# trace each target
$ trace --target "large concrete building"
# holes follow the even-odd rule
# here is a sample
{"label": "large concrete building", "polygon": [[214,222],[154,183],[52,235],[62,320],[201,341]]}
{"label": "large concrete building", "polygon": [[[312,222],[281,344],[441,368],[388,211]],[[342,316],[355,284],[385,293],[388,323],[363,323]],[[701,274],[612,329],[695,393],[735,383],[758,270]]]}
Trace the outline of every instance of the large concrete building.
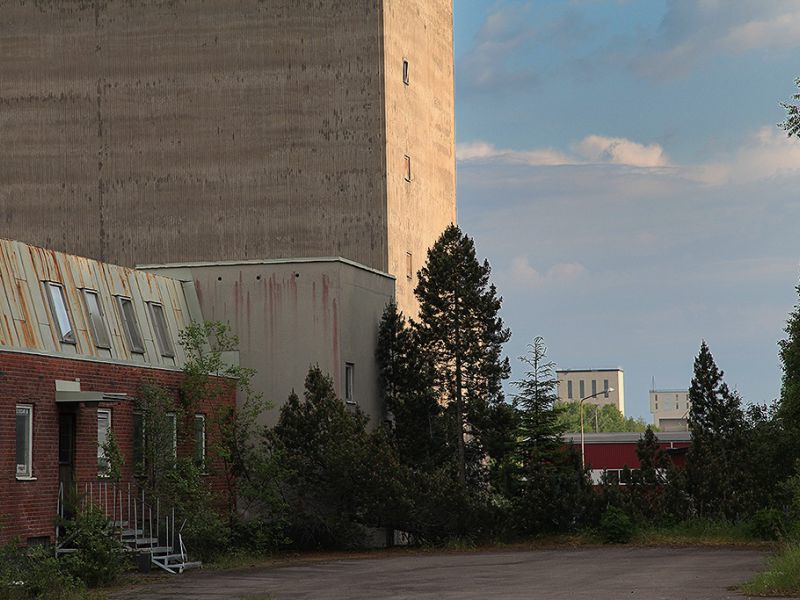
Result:
{"label": "large concrete building", "polygon": [[427,248],[455,217],[455,183],[452,0],[136,0],[37,0],[0,2],[0,236],[125,265],[137,264],[339,256],[396,276],[398,304],[414,312],[415,273],[424,261]]}
{"label": "large concrete building", "polygon": [[653,416],[653,424],[662,431],[688,431],[688,418],[691,404],[688,389],[650,389],[649,396],[650,411]]}
{"label": "large concrete building", "polygon": [[598,369],[563,369],[557,370],[558,392],[558,401],[563,402],[579,402],[584,398],[586,403],[602,407],[610,404],[616,406],[621,413],[625,415],[624,376],[623,370],[618,368]]}

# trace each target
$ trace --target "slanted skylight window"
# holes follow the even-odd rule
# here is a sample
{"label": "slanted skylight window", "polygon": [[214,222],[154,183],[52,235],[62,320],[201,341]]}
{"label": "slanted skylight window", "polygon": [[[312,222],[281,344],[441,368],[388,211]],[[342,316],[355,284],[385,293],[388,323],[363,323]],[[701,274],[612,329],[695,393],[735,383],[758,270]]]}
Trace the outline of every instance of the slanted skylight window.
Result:
{"label": "slanted skylight window", "polygon": [[152,321],[156,336],[159,349],[161,356],[168,357],[174,357],[174,350],[169,331],[162,304],[154,303],[149,303]]}
{"label": "slanted skylight window", "polygon": [[120,315],[131,352],[140,354],[144,353],[144,345],[141,333],[136,317],[133,303],[130,298],[122,297],[118,297],[118,306]]}
{"label": "slanted skylight window", "polygon": [[104,315],[98,293],[94,290],[84,289],[83,293],[87,311],[89,323],[93,338],[97,347],[107,349],[111,347],[109,333],[105,322]]}
{"label": "slanted skylight window", "polygon": [[59,339],[62,343],[76,344],[76,340],[75,333],[70,318],[63,287],[61,284],[46,281],[45,286],[47,293],[51,314],[54,320]]}

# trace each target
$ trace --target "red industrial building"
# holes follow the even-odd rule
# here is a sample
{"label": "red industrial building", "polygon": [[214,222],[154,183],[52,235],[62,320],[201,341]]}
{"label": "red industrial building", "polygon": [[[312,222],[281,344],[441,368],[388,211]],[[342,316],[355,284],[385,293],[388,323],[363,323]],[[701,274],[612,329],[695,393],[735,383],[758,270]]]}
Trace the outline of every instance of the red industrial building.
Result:
{"label": "red industrial building", "polygon": [[[586,433],[583,440],[585,463],[594,484],[601,483],[604,472],[609,481],[619,481],[620,474],[626,468],[633,470],[639,468],[640,464],[636,453],[638,441],[642,438],[642,433]],[[690,432],[662,432],[656,434],[660,446],[675,466],[682,467],[686,465],[686,458],[691,441]],[[581,433],[576,433],[565,434],[565,439],[579,454],[581,451]]]}

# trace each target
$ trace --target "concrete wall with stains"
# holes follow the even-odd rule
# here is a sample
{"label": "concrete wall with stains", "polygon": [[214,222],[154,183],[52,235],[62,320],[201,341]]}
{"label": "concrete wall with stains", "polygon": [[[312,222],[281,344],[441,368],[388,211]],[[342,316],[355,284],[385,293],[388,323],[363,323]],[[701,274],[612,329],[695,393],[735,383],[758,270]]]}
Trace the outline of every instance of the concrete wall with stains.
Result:
{"label": "concrete wall with stains", "polygon": [[[455,216],[452,44],[452,0],[0,0],[0,236],[124,265],[209,260],[325,256],[342,256],[402,278],[401,307],[413,307],[412,282],[405,279],[405,252],[413,253],[415,270],[423,263],[426,249]],[[405,190],[403,153],[411,153],[415,178],[412,191]],[[411,56],[412,84],[402,88],[402,54]]]}
{"label": "concrete wall with stains", "polygon": [[194,282],[204,317],[228,323],[240,339],[239,364],[256,370],[253,386],[274,404],[274,409],[263,416],[263,423],[272,425],[277,422],[278,410],[292,391],[302,394],[305,378],[310,366],[317,365],[332,377],[338,397],[344,397],[345,363],[354,364],[354,400],[371,418],[374,425],[383,419],[383,404],[378,391],[378,375],[375,355],[378,327],[383,310],[394,294],[394,277],[337,257],[291,261],[258,261],[180,266],[147,266],[148,271]]}
{"label": "concrete wall with stains", "polygon": [[[7,240],[0,239],[0,349],[27,351],[52,355],[60,355],[177,369],[183,365],[185,357],[178,338],[179,332],[195,320],[202,320],[193,286],[165,277]],[[59,283],[63,289],[67,312],[74,337],[74,344],[62,341],[45,287],[46,282]],[[93,336],[84,290],[97,291],[110,344],[106,348]],[[132,300],[136,321],[144,346],[142,352],[133,352],[126,334],[118,301],[121,296]],[[159,349],[148,303],[161,304],[175,356],[163,356]]]}

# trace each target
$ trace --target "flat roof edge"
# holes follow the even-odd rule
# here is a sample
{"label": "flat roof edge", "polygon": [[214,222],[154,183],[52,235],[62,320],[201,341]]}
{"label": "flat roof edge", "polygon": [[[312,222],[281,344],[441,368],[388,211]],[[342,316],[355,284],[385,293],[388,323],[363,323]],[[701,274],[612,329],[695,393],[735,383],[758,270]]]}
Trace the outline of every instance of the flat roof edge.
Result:
{"label": "flat roof edge", "polygon": [[325,263],[338,262],[396,281],[396,276],[343,257],[329,257],[284,258],[278,259],[258,259],[184,262],[180,263],[148,264],[138,264],[134,267],[138,270],[150,270],[230,266],[240,266],[263,265]]}

